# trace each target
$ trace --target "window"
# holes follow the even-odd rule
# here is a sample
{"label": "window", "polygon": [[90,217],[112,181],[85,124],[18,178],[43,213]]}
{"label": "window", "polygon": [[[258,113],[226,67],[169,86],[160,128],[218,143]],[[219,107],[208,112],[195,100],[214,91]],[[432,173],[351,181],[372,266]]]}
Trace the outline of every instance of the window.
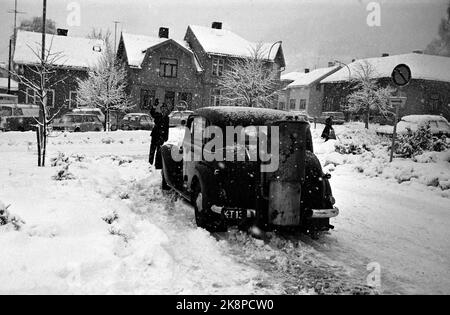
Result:
{"label": "window", "polygon": [[224,65],[224,59],[220,58],[213,58],[212,71],[213,76],[221,76],[223,75]]}
{"label": "window", "polygon": [[221,93],[220,89],[216,88],[213,88],[211,92],[211,106],[220,106],[220,99]]}
{"label": "window", "polygon": [[316,91],[321,91],[322,89],[322,85],[320,84],[316,84]]}
{"label": "window", "polygon": [[305,110],[306,108],[306,99],[301,99],[300,102],[300,108],[298,109],[302,110]]}
{"label": "window", "polygon": [[183,101],[187,103],[188,107],[190,107],[192,102],[192,93],[185,92],[181,92],[179,95],[179,101]]}
{"label": "window", "polygon": [[140,105],[141,109],[151,109],[149,108],[153,105],[155,98],[155,90],[141,89],[140,101]]}
{"label": "window", "polygon": [[69,108],[74,108],[78,107],[77,102],[77,92],[75,91],[70,91],[69,94]]}
{"label": "window", "polygon": [[47,106],[51,108],[53,108],[55,105],[55,91],[53,90],[47,90]]}
{"label": "window", "polygon": [[33,89],[27,88],[26,93],[26,103],[29,104],[36,104],[36,100],[35,91]]}
{"label": "window", "polygon": [[177,76],[178,61],[175,59],[173,59],[161,58],[160,63],[160,77],[176,78]]}
{"label": "window", "polygon": [[283,102],[279,102],[279,107],[278,105],[279,110],[285,110],[286,104]]}
{"label": "window", "polygon": [[0,117],[11,116],[12,116],[12,108],[4,106],[1,106],[0,109]]}
{"label": "window", "polygon": [[290,105],[290,110],[296,110],[296,100],[294,99],[290,99],[289,103]]}

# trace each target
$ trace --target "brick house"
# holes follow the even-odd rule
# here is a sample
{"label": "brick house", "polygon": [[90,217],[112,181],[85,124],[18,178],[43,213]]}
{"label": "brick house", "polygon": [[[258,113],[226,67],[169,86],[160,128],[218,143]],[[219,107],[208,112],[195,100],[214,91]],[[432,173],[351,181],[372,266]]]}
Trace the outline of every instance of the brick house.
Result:
{"label": "brick house", "polygon": [[434,56],[417,53],[406,54],[365,59],[354,62],[322,80],[324,94],[323,111],[341,111],[341,105],[345,103],[348,96],[352,91],[353,85],[350,81],[356,77],[362,63],[368,63],[374,69],[372,77],[376,79],[381,86],[394,86],[391,80],[391,75],[394,68],[399,64],[407,64],[411,69],[412,75],[412,79],[410,84],[402,89],[403,93],[407,96],[407,102],[405,108],[400,109],[400,115],[403,116],[415,114],[427,114],[442,115],[450,120],[450,58],[446,57]]}
{"label": "brick house", "polygon": [[[51,76],[52,78],[47,82],[48,86],[53,86],[49,89],[47,104],[51,113],[55,113],[59,111],[63,113],[77,107],[77,101],[76,103],[78,85],[77,80],[87,78],[89,69],[97,64],[101,56],[104,49],[104,42],[101,40],[97,40],[48,34],[46,40],[46,50],[49,51],[55,72]],[[40,64],[39,56],[41,51],[41,33],[18,31],[14,53],[13,61],[15,69],[18,73],[26,78],[35,82],[39,82],[37,75],[34,71]],[[35,104],[39,101],[33,90],[29,88],[24,84],[19,82],[18,91],[19,103],[24,104]]]}
{"label": "brick house", "polygon": [[128,74],[128,91],[132,99],[137,106],[135,111],[147,111],[157,98],[161,102],[176,105],[182,101],[186,102],[191,109],[199,107],[203,104],[201,91],[202,87],[201,80],[202,69],[194,54],[185,42],[168,38],[170,31],[166,28],[160,28],[159,37],[154,37],[122,33],[118,49],[118,58],[125,64]]}
{"label": "brick house", "polygon": [[[222,29],[222,23],[218,22],[214,22],[211,28],[200,26],[190,25],[186,31],[185,40],[197,57],[201,65],[204,70],[202,74],[202,86],[203,102],[202,106],[216,106],[221,105],[220,95],[221,93],[218,83],[220,77],[234,59],[251,58],[254,50],[258,44],[251,42],[228,30]],[[267,64],[270,69],[276,73],[278,80],[286,65],[281,42],[270,44],[265,43],[261,44],[261,55],[267,55]],[[272,106],[277,108],[277,102]]]}
{"label": "brick house", "polygon": [[[182,101],[187,102],[190,109],[194,109],[207,106],[215,106],[220,105],[220,90],[218,86],[218,80],[232,60],[251,57],[251,51],[256,45],[227,30],[223,30],[220,23],[215,22],[212,28],[197,26],[188,26],[184,40],[170,39],[168,28],[160,28],[158,37],[153,37],[123,33],[120,40],[118,50],[118,57],[125,65],[128,72],[128,91],[137,106],[137,111],[146,111],[156,98],[161,102],[178,104]],[[264,44],[262,50],[268,57],[267,64],[277,73],[278,77],[285,66],[285,62],[281,44]]]}
{"label": "brick house", "polygon": [[340,69],[339,65],[330,67],[316,69],[312,71],[306,68],[304,73],[293,75],[294,81],[286,86],[284,90],[286,105],[284,109],[290,111],[302,111],[311,117],[319,117],[322,113],[322,106],[324,94],[323,87],[320,83],[321,80],[334,73]]}

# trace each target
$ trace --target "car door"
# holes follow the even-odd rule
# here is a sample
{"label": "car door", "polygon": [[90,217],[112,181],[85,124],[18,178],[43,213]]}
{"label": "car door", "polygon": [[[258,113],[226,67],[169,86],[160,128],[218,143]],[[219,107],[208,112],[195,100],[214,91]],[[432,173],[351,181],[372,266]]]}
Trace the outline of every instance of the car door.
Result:
{"label": "car door", "polygon": [[186,132],[185,138],[183,142],[183,152],[189,153],[183,161],[184,166],[183,169],[183,177],[188,179],[188,185],[191,186],[192,178],[195,172],[195,165],[202,161],[203,156],[202,152],[204,143],[204,134],[205,136],[207,122],[205,118],[200,116],[192,116],[188,123],[188,127],[190,132]]}

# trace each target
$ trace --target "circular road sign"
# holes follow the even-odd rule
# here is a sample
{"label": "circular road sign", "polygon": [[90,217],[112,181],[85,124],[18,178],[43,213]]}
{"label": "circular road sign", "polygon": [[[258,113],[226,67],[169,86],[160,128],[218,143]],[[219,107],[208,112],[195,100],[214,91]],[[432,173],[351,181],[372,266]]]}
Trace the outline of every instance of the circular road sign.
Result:
{"label": "circular road sign", "polygon": [[410,83],[412,76],[411,70],[410,70],[409,66],[408,66],[404,64],[400,64],[394,68],[392,75],[392,79],[395,84],[400,87],[406,86]]}

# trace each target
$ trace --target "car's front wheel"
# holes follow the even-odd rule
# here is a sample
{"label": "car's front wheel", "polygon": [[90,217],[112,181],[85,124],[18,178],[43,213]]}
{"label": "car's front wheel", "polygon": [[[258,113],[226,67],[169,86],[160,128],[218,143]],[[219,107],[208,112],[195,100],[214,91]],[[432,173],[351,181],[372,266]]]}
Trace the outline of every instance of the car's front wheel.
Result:
{"label": "car's front wheel", "polygon": [[196,223],[198,227],[203,228],[210,232],[217,232],[226,231],[227,229],[226,225],[221,218],[221,216],[211,211],[211,205],[207,197],[204,193],[200,184],[196,184],[194,188],[192,196],[192,202],[194,206],[195,212],[195,217]]}

